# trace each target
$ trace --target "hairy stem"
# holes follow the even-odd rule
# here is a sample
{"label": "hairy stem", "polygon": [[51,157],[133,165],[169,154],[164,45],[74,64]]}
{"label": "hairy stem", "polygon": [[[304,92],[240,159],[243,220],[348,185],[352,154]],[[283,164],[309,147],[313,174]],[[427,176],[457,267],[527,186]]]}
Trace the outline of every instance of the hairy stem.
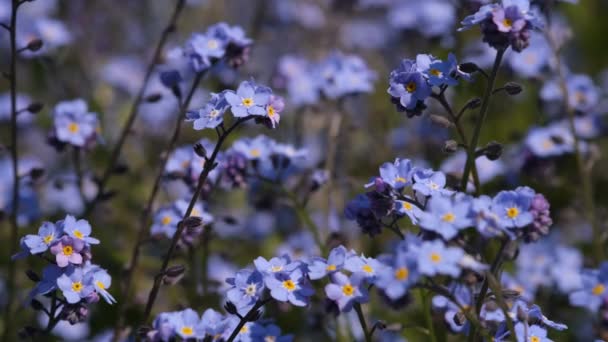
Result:
{"label": "hairy stem", "polygon": [[[507,49],[499,49],[497,51],[493,67],[488,79],[486,89],[484,93],[477,123],[474,129],[474,132],[467,150],[467,158],[461,181],[461,190],[466,191],[469,175],[475,163],[476,156],[475,155],[476,149],[479,141],[481,130],[487,114],[497,74],[504,54]],[[480,189],[476,188],[476,193],[479,194]]]}
{"label": "hairy stem", "polygon": [[215,147],[211,155],[206,161],[205,165],[199,177],[197,186],[184,216],[179,224],[171,242],[171,244],[165,256],[161,267],[155,278],[153,286],[149,293],[148,299],[146,305],[143,322],[147,322],[149,320],[152,309],[157,297],[162,282],[163,276],[167,269],[170,261],[173,256],[179,240],[185,228],[183,220],[190,216],[195,205],[199,197],[203,187],[209,174],[216,167],[216,159],[221,147],[228,136],[234,129],[242,123],[253,118],[252,116],[247,116],[249,117],[240,118],[221,134]]}
{"label": "hairy stem", "polygon": [[129,263],[127,268],[121,296],[122,300],[119,304],[118,314],[119,318],[115,326],[114,335],[114,342],[118,339],[120,330],[124,322],[125,311],[128,306],[134,272],[138,265],[141,246],[147,235],[148,222],[154,203],[159,191],[162,178],[168,160],[177,143],[181,130],[181,126],[186,112],[189,106],[193,96],[205,73],[198,73],[194,79],[188,94],[183,102],[181,102],[177,119],[173,133],[168,145],[166,153],[162,154],[160,165],[150,193],[146,201],[146,205],[140,216],[136,240]]}
{"label": "hairy stem", "polygon": [[[18,162],[18,133],[17,118],[18,112],[16,100],[17,92],[17,68],[16,66],[18,53],[16,45],[17,25],[17,15],[18,9],[21,3],[17,0],[12,0],[12,6],[10,26],[10,54],[11,54],[9,75],[10,91],[11,113],[10,126],[11,124],[11,142],[10,151],[12,163],[13,181],[10,220],[9,257],[17,252],[18,248],[18,223],[19,201],[19,185]],[[3,341],[7,341],[11,340],[12,328],[12,309],[15,297],[16,279],[16,274],[15,263],[11,260],[8,265],[7,280],[8,281],[6,294],[7,300],[4,315],[4,326]]]}
{"label": "hairy stem", "polygon": [[177,0],[173,13],[167,26],[163,31],[156,47],[151,61],[148,66],[141,86],[136,96],[132,105],[126,122],[122,130],[117,143],[113,149],[107,167],[103,173],[99,183],[97,196],[91,201],[87,205],[84,216],[88,216],[93,210],[95,206],[103,195],[106,186],[113,173],[124,145],[134,123],[144,96],[147,86],[153,74],[156,65],[160,57],[170,34],[175,30],[175,26],[185,4],[185,0]]}

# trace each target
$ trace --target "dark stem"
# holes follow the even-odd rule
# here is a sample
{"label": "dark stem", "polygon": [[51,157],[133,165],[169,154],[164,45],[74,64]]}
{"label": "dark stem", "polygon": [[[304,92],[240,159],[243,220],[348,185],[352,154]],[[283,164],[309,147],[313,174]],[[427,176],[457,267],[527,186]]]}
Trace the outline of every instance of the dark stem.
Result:
{"label": "dark stem", "polygon": [[74,169],[76,176],[76,182],[79,194],[83,203],[86,203],[86,197],[84,196],[83,187],[83,176],[81,160],[80,153],[80,149],[74,145],[73,149],[72,154]]}
{"label": "dark stem", "polygon": [[[467,150],[467,158],[460,187],[462,191],[466,191],[469,175],[473,166],[475,163],[475,153],[479,140],[482,127],[486,117],[497,74],[504,54],[507,49],[498,49],[492,70],[492,71],[488,79],[486,89],[484,93],[477,123],[470,143]],[[476,193],[480,194],[480,189],[476,187]]]}
{"label": "dark stem", "polygon": [[143,322],[147,322],[149,320],[151,312],[159,291],[163,276],[175,251],[178,242],[185,227],[183,220],[190,216],[193,209],[199,197],[203,187],[209,174],[216,166],[216,159],[221,147],[228,136],[234,129],[242,123],[253,118],[253,116],[247,116],[249,117],[240,118],[236,121],[220,136],[211,156],[207,159],[204,167],[199,177],[197,186],[185,214],[179,224],[171,242],[168,252],[165,256],[161,267],[155,278],[153,286],[149,294],[144,315]]}
{"label": "dark stem", "polygon": [[271,300],[271,298],[267,298],[267,299],[260,301],[257,302],[249,311],[246,315],[242,316],[238,324],[232,332],[230,336],[227,341],[228,342],[233,342],[238,335],[240,331],[247,322],[247,318],[261,308],[267,303]]}
{"label": "dark stem", "polygon": [[368,330],[364,314],[363,313],[360,303],[354,303],[354,308],[356,312],[362,329],[365,337],[365,341],[367,342],[371,342],[372,340],[372,336],[370,331],[368,331]]}
{"label": "dark stem", "polygon": [[119,318],[115,327],[114,336],[114,341],[117,341],[120,329],[124,323],[124,315],[129,302],[129,294],[131,290],[134,271],[138,265],[141,246],[144,240],[147,236],[148,222],[154,203],[159,191],[162,178],[168,160],[177,143],[181,130],[181,126],[186,112],[189,106],[193,96],[200,82],[205,74],[205,71],[197,74],[193,82],[185,100],[181,103],[177,117],[177,121],[170,141],[169,142],[166,153],[162,154],[160,165],[153,185],[150,194],[147,199],[145,207],[140,216],[136,240],[126,273],[126,277],[123,284],[123,289],[121,298],[123,299],[119,304],[118,314]]}
{"label": "dark stem", "polygon": [[51,305],[49,316],[49,322],[48,320],[47,326],[43,332],[43,333],[48,335],[54,328],[59,322],[61,320],[57,313],[57,309],[61,306],[61,303],[57,303],[57,295],[55,291],[52,296]]}
{"label": "dark stem", "polygon": [[11,55],[9,76],[10,90],[11,114],[11,142],[10,151],[12,162],[13,179],[12,200],[12,206],[10,216],[10,222],[11,228],[10,232],[8,266],[7,281],[8,281],[6,294],[7,300],[4,315],[5,319],[4,326],[3,341],[8,341],[11,339],[12,321],[13,315],[11,311],[16,296],[14,292],[16,284],[15,263],[9,258],[18,251],[18,223],[19,201],[18,149],[18,135],[16,98],[17,94],[17,49],[16,45],[17,25],[17,13],[20,3],[18,0],[12,0],[12,6],[10,28],[10,43]]}
{"label": "dark stem", "polygon": [[92,211],[99,200],[103,195],[106,186],[113,173],[119,158],[120,154],[137,116],[140,104],[141,104],[148,84],[154,71],[156,65],[162,53],[169,36],[175,29],[176,23],[184,6],[185,0],[177,0],[174,10],[168,25],[163,31],[156,47],[151,61],[148,66],[141,86],[135,98],[131,108],[126,122],[122,130],[117,143],[112,151],[109,162],[103,174],[99,183],[97,196],[87,204],[84,216],[88,216]]}

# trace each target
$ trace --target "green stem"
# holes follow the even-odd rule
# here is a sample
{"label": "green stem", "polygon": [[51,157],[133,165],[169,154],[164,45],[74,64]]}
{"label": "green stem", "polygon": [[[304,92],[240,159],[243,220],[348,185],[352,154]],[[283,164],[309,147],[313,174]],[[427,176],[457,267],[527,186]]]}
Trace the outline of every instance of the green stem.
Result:
{"label": "green stem", "polygon": [[301,222],[306,226],[313,236],[316,244],[318,245],[322,255],[327,255],[326,247],[321,236],[320,230],[311,217],[307,210],[304,206],[298,199],[295,194],[284,188],[281,188],[282,192],[285,194],[292,204],[293,209],[295,210],[296,214]]}
{"label": "green stem", "polygon": [[365,337],[365,341],[367,342],[371,342],[372,340],[372,336],[370,332],[367,327],[366,321],[360,303],[354,303],[354,308],[356,312],[362,329]]}
{"label": "green stem", "polygon": [[[482,126],[487,114],[491,97],[494,87],[496,77],[503,57],[506,49],[499,49],[497,52],[491,74],[489,76],[486,89],[483,97],[478,120],[470,143],[467,150],[467,158],[461,182],[461,190],[466,191],[469,175],[476,159],[475,153],[479,140]],[[476,193],[479,193],[480,189],[476,188]]]}
{"label": "green stem", "polygon": [[425,320],[428,326],[429,335],[432,342],[437,342],[437,339],[433,320],[430,303],[425,292],[425,288],[420,288],[421,308],[424,313]]}

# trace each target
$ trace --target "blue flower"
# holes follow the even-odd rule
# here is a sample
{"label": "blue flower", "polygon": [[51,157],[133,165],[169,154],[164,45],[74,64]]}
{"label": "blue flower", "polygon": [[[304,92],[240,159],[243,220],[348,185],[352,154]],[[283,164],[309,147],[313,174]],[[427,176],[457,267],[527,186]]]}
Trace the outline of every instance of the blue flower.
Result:
{"label": "blue flower", "polygon": [[38,231],[38,235],[26,235],[22,240],[23,244],[28,248],[30,254],[37,254],[45,252],[49,247],[53,243],[60,237],[62,233],[61,229],[54,224],[50,222],[44,222]]}
{"label": "blue flower", "polygon": [[420,219],[423,215],[424,212],[415,204],[412,203],[413,199],[407,198],[410,200],[394,200],[394,210],[400,215],[406,215],[411,220],[412,224],[418,224]]}
{"label": "blue flower", "polygon": [[364,303],[368,301],[368,294],[363,282],[364,277],[358,274],[354,274],[350,277],[338,272],[331,275],[332,283],[325,285],[325,292],[328,298],[335,302],[338,306],[341,312],[349,312],[352,308],[353,304],[358,303]]}
{"label": "blue flower", "polygon": [[574,138],[568,128],[563,125],[553,124],[546,127],[537,127],[531,129],[525,139],[525,146],[536,156],[541,158],[558,156],[574,152]]}
{"label": "blue flower", "polygon": [[418,267],[421,274],[429,276],[434,276],[439,274],[448,275],[454,277],[459,277],[461,270],[459,263],[464,255],[463,250],[457,247],[448,247],[440,240],[434,240],[432,241],[426,241],[421,244],[417,251],[418,255]]}
{"label": "blue flower", "polygon": [[80,302],[80,300],[87,297],[94,292],[94,287],[86,283],[81,268],[71,268],[57,279],[57,286],[62,292],[65,298],[68,303],[73,304]]}
{"label": "blue flower", "polygon": [[225,333],[226,329],[228,323],[224,316],[218,312],[212,309],[207,309],[203,312],[200,323],[200,328],[203,335],[217,336]]}
{"label": "blue flower", "polygon": [[534,217],[530,211],[530,207],[535,193],[529,188],[518,188],[513,191],[501,191],[494,197],[492,205],[492,210],[498,217],[502,226],[509,228],[522,228],[533,222]]}
{"label": "blue flower", "polygon": [[108,304],[112,304],[116,303],[116,299],[106,290],[111,286],[111,277],[107,271],[100,268],[96,268],[88,272],[85,276],[85,284],[92,284],[95,290]]}
{"label": "blue flower", "polygon": [[318,65],[318,73],[321,78],[321,89],[328,98],[334,99],[348,95],[360,93],[370,93],[373,89],[373,81],[376,77],[374,72],[368,68],[364,60],[357,56],[353,55],[345,55],[340,52],[334,52]]}
{"label": "blue flower", "polygon": [[288,255],[282,255],[284,256],[271,258],[270,260],[266,260],[265,258],[260,256],[254,260],[254,264],[257,270],[266,276],[271,276],[278,273],[290,272],[301,266],[299,262],[292,262]]}
{"label": "blue flower", "polygon": [[278,67],[278,71],[281,76],[285,78],[286,86],[289,97],[289,103],[295,106],[310,105],[317,103],[320,97],[321,78],[318,75],[318,70],[308,61],[300,57],[289,55],[285,55],[279,60]]}
{"label": "blue flower", "polygon": [[63,229],[66,234],[71,237],[77,239],[83,240],[87,244],[99,244],[99,240],[89,236],[91,232],[91,227],[87,220],[81,219],[77,221],[73,216],[67,215],[63,222]]}
{"label": "blue flower", "polygon": [[527,323],[518,322],[515,326],[515,330],[517,342],[553,342],[547,336],[547,330],[538,325],[533,325],[527,326],[526,327]]}
{"label": "blue flower", "polygon": [[313,288],[308,283],[303,273],[300,269],[296,269],[289,273],[278,273],[273,277],[268,277],[265,283],[270,290],[271,296],[278,301],[283,302],[289,302],[296,306],[306,306],[308,303],[308,297],[312,296],[314,292]]}
{"label": "blue flower", "polygon": [[418,71],[422,72],[428,80],[428,83],[432,86],[452,86],[458,84],[458,81],[452,76],[456,76],[457,66],[456,57],[451,53],[450,53],[446,62],[442,61],[430,55],[422,54],[417,55],[416,64]]}
{"label": "blue flower", "polygon": [[381,165],[380,170],[380,176],[384,182],[390,185],[393,189],[399,190],[411,184],[411,177],[412,167],[411,163],[409,159],[396,159],[394,163],[385,163]]}
{"label": "blue flower", "polygon": [[468,325],[468,321],[463,320],[464,314],[460,309],[460,307],[469,308],[473,303],[473,297],[469,288],[463,284],[455,283],[450,283],[449,290],[458,303],[458,305],[447,298],[445,296],[439,295],[433,297],[432,302],[433,308],[438,309],[444,312],[444,319],[448,324],[453,332],[463,332]]}
{"label": "blue flower", "polygon": [[500,217],[496,213],[492,211],[492,198],[484,195],[472,200],[472,210],[474,223],[477,230],[482,236],[489,238],[499,236],[506,233],[510,238],[515,238],[515,235],[507,229],[501,225]]}
{"label": "blue flower", "polygon": [[230,62],[231,58],[238,57],[234,55],[242,54],[243,50],[252,43],[251,39],[247,38],[243,29],[237,26],[230,26],[223,22],[210,26],[204,34],[197,33],[193,34],[186,44],[185,51],[189,58],[194,71],[199,72],[208,68],[220,59],[225,58]]}
{"label": "blue flower", "polygon": [[96,113],[89,112],[86,102],[80,98],[76,100],[60,102],[56,106],[54,112],[54,121],[55,135],[58,141],[70,144],[79,147],[83,147],[94,142],[99,128],[99,122]]}
{"label": "blue flower", "polygon": [[172,238],[176,231],[178,222],[181,221],[182,218],[173,206],[169,205],[161,208],[154,214],[154,218],[153,223],[151,229],[151,233],[153,236],[163,234],[168,238]]}
{"label": "blue flower", "polygon": [[[571,108],[581,112],[587,112],[593,109],[598,103],[600,99],[600,90],[589,76],[584,74],[571,74],[566,77],[566,83],[568,94],[568,103]],[[540,92],[540,97],[545,101],[558,101],[563,100],[564,96],[559,79],[553,79],[544,84]]]}
{"label": "blue flower", "polygon": [[240,311],[247,312],[259,299],[264,289],[264,276],[257,270],[244,269],[237,272],[234,278],[227,279],[227,282],[233,286],[227,293],[228,300],[235,304]]}
{"label": "blue flower", "polygon": [[223,122],[223,115],[229,106],[225,98],[223,93],[213,93],[208,103],[200,109],[188,112],[186,115],[186,121],[192,121],[194,130],[201,130],[207,128],[215,128]]}
{"label": "blue flower", "polygon": [[373,283],[376,278],[378,274],[385,265],[373,258],[363,256],[351,255],[344,261],[344,269],[354,274],[358,274],[364,278],[368,281]]}
{"label": "blue flower", "polygon": [[536,77],[540,76],[542,69],[548,66],[550,61],[552,52],[548,42],[546,40],[542,34],[538,33],[532,33],[530,40],[530,46],[520,53],[511,53],[508,57],[508,62],[511,68],[518,74],[524,77]]}
{"label": "blue flower", "polygon": [[263,159],[267,158],[272,152],[276,143],[275,141],[263,135],[260,135],[254,138],[244,138],[237,140],[230,149],[241,154],[250,160]]}
{"label": "blue flower", "polygon": [[603,263],[598,270],[583,270],[581,273],[582,287],[579,289],[570,293],[569,298],[570,304],[577,306],[584,307],[593,312],[597,312],[599,309],[605,302],[608,298],[608,264]]}
{"label": "blue flower", "polygon": [[171,318],[173,318],[172,323],[175,331],[181,338],[186,339],[199,338],[203,338],[205,333],[203,329],[201,329],[201,321],[199,315],[192,309],[188,308],[180,312],[176,315]]}
{"label": "blue flower", "polygon": [[412,188],[418,193],[425,196],[431,196],[435,194],[439,194],[448,195],[452,193],[452,191],[445,188],[446,181],[446,177],[444,173],[439,171],[435,171],[431,169],[418,169],[413,172],[413,176],[414,184]]}
{"label": "blue flower", "polygon": [[447,240],[454,238],[460,230],[472,226],[473,222],[471,216],[471,199],[465,196],[449,196],[435,195],[428,200],[425,211],[420,218],[419,225],[425,229],[437,233]]}
{"label": "blue flower", "polygon": [[315,258],[308,263],[308,275],[311,280],[315,280],[320,279],[327,275],[341,270],[344,266],[345,260],[350,254],[344,246],[339,246],[331,250],[327,261],[321,258]]}
{"label": "blue flower", "polygon": [[261,116],[266,114],[265,106],[269,103],[272,92],[269,88],[257,85],[252,81],[243,81],[239,86],[236,93],[232,91],[226,91],[224,94],[234,116],[238,118],[245,117],[251,115]]}
{"label": "blue flower", "polygon": [[408,235],[405,241],[401,242],[395,252],[395,255],[389,260],[385,261],[390,263],[381,268],[376,280],[375,285],[385,293],[387,297],[393,300],[397,300],[403,297],[411,286],[415,284],[419,277],[417,261],[417,256],[414,251],[411,251],[408,246],[413,241],[420,242]]}
{"label": "blue flower", "polygon": [[281,330],[276,324],[271,324],[264,326],[260,324],[254,324],[251,329],[251,337],[253,342],[290,342],[294,339],[293,335],[285,335],[281,336]]}
{"label": "blue flower", "polygon": [[38,295],[43,295],[48,293],[52,291],[57,288],[57,279],[63,275],[63,269],[54,264],[50,264],[45,267],[42,272],[42,277],[41,281],[37,283],[33,290],[30,293],[28,297],[33,298]]}
{"label": "blue flower", "polygon": [[401,111],[407,111],[410,116],[420,114],[422,109],[424,109],[424,100],[431,95],[431,87],[422,73],[418,71],[416,63],[412,60],[404,59],[398,68],[392,71],[389,76],[389,86],[388,91],[397,107]]}

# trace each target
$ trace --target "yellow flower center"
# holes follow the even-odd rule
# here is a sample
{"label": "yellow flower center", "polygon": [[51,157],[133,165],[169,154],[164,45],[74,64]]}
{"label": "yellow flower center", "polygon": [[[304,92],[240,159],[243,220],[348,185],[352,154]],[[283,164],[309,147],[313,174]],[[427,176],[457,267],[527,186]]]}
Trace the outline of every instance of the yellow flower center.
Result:
{"label": "yellow flower center", "polygon": [[247,333],[249,330],[249,328],[245,325],[240,329],[239,333],[242,334]]}
{"label": "yellow flower center", "polygon": [[254,103],[253,99],[251,98],[243,98],[242,101],[243,106],[247,107],[247,108],[251,107]]}
{"label": "yellow flower center", "polygon": [[264,342],[276,342],[276,337],[274,336],[267,336],[264,338]]}
{"label": "yellow flower center", "polygon": [[353,295],[354,293],[354,287],[350,284],[344,284],[346,285],[342,286],[342,291],[345,296],[349,296],[349,297]]}
{"label": "yellow flower center", "polygon": [[296,289],[296,285],[291,279],[283,281],[282,286],[290,292],[295,290]]}
{"label": "yellow flower center", "polygon": [[267,108],[267,113],[269,117],[273,117],[276,113],[276,112],[272,105],[271,107],[270,104]]}
{"label": "yellow flower center", "polygon": [[554,144],[551,139],[547,139],[543,141],[541,145],[543,149],[547,150],[553,148]]}
{"label": "yellow flower center", "polygon": [[536,336],[530,336],[530,342],[540,342],[540,338]]}
{"label": "yellow flower center", "polygon": [[367,265],[362,266],[362,270],[367,273],[373,273],[373,268],[369,265],[365,264]]}
{"label": "yellow flower center", "polygon": [[198,209],[194,208],[193,209],[191,213],[191,216],[195,216],[196,217],[200,216],[200,211]]}
{"label": "yellow flower center", "polygon": [[605,292],[605,286],[602,284],[597,284],[597,285],[593,287],[592,291],[593,295],[599,296]]}
{"label": "yellow flower center", "polygon": [[451,223],[455,220],[455,215],[453,213],[449,212],[450,213],[447,213],[442,216],[442,220],[446,222]]}
{"label": "yellow flower center", "polygon": [[48,245],[49,244],[51,243],[54,237],[54,235],[52,234],[48,234],[50,235],[46,235],[43,239],[44,243]]}
{"label": "yellow flower center", "polygon": [[74,230],[73,234],[75,234],[73,235],[79,239],[83,239],[84,236],[83,233],[78,230]]}
{"label": "yellow flower center", "polygon": [[171,223],[172,219],[170,216],[166,215],[162,217],[161,222],[163,225],[167,225]]}
{"label": "yellow flower center", "polygon": [[277,265],[276,266],[272,266],[271,269],[272,272],[279,272],[283,270],[283,266]]}
{"label": "yellow flower center", "polygon": [[185,326],[180,329],[182,335],[189,336],[193,335],[194,332],[192,327],[188,326]]}
{"label": "yellow flower center", "polygon": [[507,27],[511,27],[512,25],[512,20],[507,18],[506,18],[504,19],[503,20],[503,25],[505,25]]}
{"label": "yellow flower center", "polygon": [[332,264],[329,264],[326,268],[327,271],[335,271],[337,269],[336,265]]}
{"label": "yellow flower center", "polygon": [[400,182],[405,183],[406,181],[406,179],[400,176],[398,176],[395,178],[395,182]]}
{"label": "yellow flower center", "polygon": [[261,153],[259,149],[254,149],[250,150],[250,153],[252,157],[258,157],[262,154]]}
{"label": "yellow flower center", "polygon": [[83,286],[81,282],[80,281],[78,282],[73,282],[71,287],[74,292],[80,292],[82,290]]}
{"label": "yellow flower center", "polygon": [[71,122],[68,126],[68,128],[69,132],[76,134],[79,130],[79,125],[77,123]]}
{"label": "yellow flower center", "polygon": [[435,76],[441,76],[441,74],[442,74],[440,70],[436,69],[432,69],[428,72],[432,75]]}
{"label": "yellow flower center", "polygon": [[395,272],[394,275],[396,279],[401,281],[406,280],[409,276],[409,272],[408,268],[404,267],[400,267],[402,268],[398,268]]}
{"label": "yellow flower center", "polygon": [[437,253],[431,253],[430,258],[432,262],[437,263],[441,261],[442,257]]}
{"label": "yellow flower center", "polygon": [[105,290],[105,285],[100,281],[96,281],[95,283],[98,288],[102,290]]}
{"label": "yellow flower center", "polygon": [[406,86],[407,87],[405,87],[408,92],[411,93],[415,91],[417,87],[415,82],[411,81],[413,82],[409,82]]}
{"label": "yellow flower center", "polygon": [[519,209],[516,207],[510,207],[512,208],[507,208],[507,213],[506,213],[508,217],[512,219],[516,218],[519,214]]}
{"label": "yellow flower center", "polygon": [[219,115],[219,111],[215,109],[213,110],[209,113],[209,117],[210,116],[213,118],[217,117]]}
{"label": "yellow flower center", "polygon": [[62,250],[64,255],[69,256],[73,254],[73,247],[68,245],[66,246],[64,246]]}

